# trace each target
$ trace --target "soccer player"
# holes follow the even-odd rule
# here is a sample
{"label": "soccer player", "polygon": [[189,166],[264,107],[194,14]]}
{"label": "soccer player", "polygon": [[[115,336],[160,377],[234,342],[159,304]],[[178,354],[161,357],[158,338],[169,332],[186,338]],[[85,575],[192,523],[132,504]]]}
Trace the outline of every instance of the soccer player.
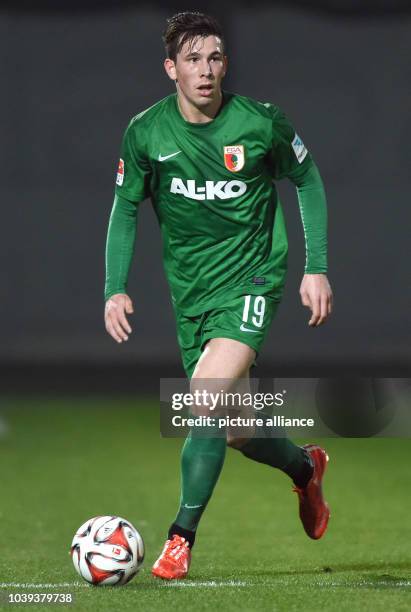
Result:
{"label": "soccer player", "polygon": [[[231,381],[246,379],[265,338],[281,298],[286,274],[287,239],[282,212],[274,182],[287,176],[296,186],[306,244],[306,264],[300,290],[302,303],[311,309],[309,326],[322,325],[332,311],[332,293],[327,278],[326,202],[322,181],[314,161],[284,113],[276,106],[222,90],[222,81],[228,67],[223,34],[215,18],[196,12],[183,12],[169,18],[163,38],[166,50],[165,69],[177,91],[132,118],[124,135],[116,182],[115,197],[108,230],[106,257],[105,324],[108,332],[119,344],[127,340],[131,330],[127,316],[133,312],[132,300],[127,294],[127,279],[134,248],[138,203],[150,197],[161,228],[164,248],[164,263],[177,323],[177,333],[185,370],[194,389],[197,381],[220,379]],[[181,498],[178,513],[170,528],[164,549],[152,569],[154,576],[171,579],[187,576],[197,527],[222,469],[227,445],[238,450],[247,458],[282,470],[292,479],[299,498],[299,513],[306,533],[315,540],[323,536],[328,523],[329,509],[322,495],[322,480],[328,457],[323,449],[315,445],[297,446],[287,438],[260,437],[256,434],[243,438],[229,432],[226,437],[197,434],[192,429],[183,446],[181,460]],[[201,414],[201,405],[192,409],[194,415]]]}

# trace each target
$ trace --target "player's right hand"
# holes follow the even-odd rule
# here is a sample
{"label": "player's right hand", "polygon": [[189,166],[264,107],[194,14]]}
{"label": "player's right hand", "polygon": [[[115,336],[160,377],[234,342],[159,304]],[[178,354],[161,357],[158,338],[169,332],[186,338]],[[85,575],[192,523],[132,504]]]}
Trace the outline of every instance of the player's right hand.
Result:
{"label": "player's right hand", "polygon": [[125,314],[132,314],[134,311],[132,301],[127,294],[115,294],[106,301],[104,317],[106,330],[111,335],[113,339],[120,343],[128,340],[128,336],[132,331]]}

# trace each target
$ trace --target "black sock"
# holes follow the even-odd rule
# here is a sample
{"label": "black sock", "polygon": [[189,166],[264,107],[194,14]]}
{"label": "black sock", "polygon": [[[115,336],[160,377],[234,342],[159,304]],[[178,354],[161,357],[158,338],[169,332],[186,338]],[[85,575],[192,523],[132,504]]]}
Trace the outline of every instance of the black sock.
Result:
{"label": "black sock", "polygon": [[173,535],[178,535],[184,538],[188,542],[190,549],[194,546],[196,532],[181,527],[174,522],[170,527],[168,533],[168,539],[172,539]]}
{"label": "black sock", "polygon": [[289,475],[292,479],[294,483],[297,487],[302,489],[306,487],[313,474],[314,469],[310,458],[307,452],[304,451],[305,456],[303,466],[299,468],[297,475],[296,472],[296,466],[291,463],[282,470]]}

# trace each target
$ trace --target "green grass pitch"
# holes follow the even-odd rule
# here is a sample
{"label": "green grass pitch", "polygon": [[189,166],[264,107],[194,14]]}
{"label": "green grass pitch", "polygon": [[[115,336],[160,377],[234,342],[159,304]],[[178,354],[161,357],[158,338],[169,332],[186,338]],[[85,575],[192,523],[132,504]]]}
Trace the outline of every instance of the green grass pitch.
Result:
{"label": "green grass pitch", "polygon": [[[151,577],[150,569],[164,542],[166,531],[177,510],[179,479],[179,450],[183,440],[159,438],[158,401],[135,398],[72,398],[3,398],[0,412],[9,424],[9,433],[0,440],[0,513],[1,527],[0,584],[1,609],[12,609],[4,603],[9,592],[74,592],[76,602],[68,609],[89,610],[260,610],[411,611],[410,485],[410,440],[396,439],[347,440],[331,439],[321,441],[331,457],[324,485],[332,513],[328,533],[318,543],[307,538],[298,519],[296,495],[291,492],[291,484],[284,474],[248,460],[229,449],[221,478],[199,529],[189,578],[180,582],[162,582]],[[68,551],[74,532],[87,518],[103,514],[116,514],[131,520],[140,531],[146,544],[146,558],[140,574],[124,588],[90,587],[75,573]],[[28,609],[49,609],[31,604]]]}

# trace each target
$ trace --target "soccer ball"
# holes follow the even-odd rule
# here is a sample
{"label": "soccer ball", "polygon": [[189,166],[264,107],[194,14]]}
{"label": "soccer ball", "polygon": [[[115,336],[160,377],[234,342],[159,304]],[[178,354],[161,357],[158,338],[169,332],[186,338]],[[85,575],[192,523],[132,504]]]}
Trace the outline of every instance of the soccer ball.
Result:
{"label": "soccer ball", "polygon": [[70,551],[75,569],[83,579],[94,585],[122,585],[130,581],[138,573],[144,558],[144,543],[140,534],[130,522],[120,517],[114,516],[97,516],[86,521],[77,531],[73,539]]}

